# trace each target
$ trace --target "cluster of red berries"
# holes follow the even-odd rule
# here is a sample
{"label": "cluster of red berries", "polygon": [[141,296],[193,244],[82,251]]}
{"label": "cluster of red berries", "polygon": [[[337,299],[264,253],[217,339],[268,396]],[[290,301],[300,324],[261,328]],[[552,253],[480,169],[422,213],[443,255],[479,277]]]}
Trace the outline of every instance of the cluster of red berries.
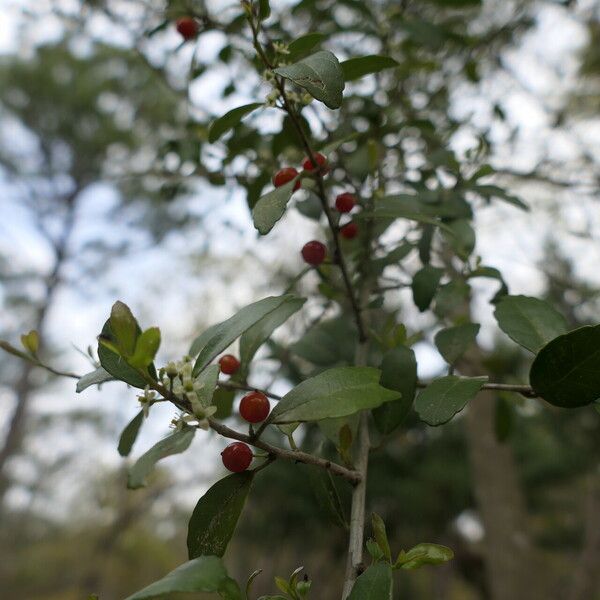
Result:
{"label": "cluster of red berries", "polygon": [[[304,261],[310,265],[315,266],[322,264],[327,255],[327,248],[323,243],[316,240],[313,240],[306,243],[302,248],[301,253]],[[356,204],[356,199],[353,194],[346,192],[337,196],[335,202],[336,209],[341,213],[350,213]],[[339,232],[342,237],[349,240],[355,238],[358,234],[359,230],[357,224],[353,220],[340,228]]]}
{"label": "cluster of red berries", "polygon": [[[268,417],[270,410],[270,404],[268,398],[264,393],[257,391],[251,391],[243,397],[240,403],[239,410],[241,417],[249,423],[254,424],[264,421]],[[252,461],[253,456],[252,451],[248,445],[242,442],[234,442],[226,447],[221,454],[223,463],[226,468],[233,472],[243,472],[248,468]],[[234,356],[230,354],[226,354],[221,357],[218,362],[221,370],[224,374],[231,375],[237,372],[240,367],[240,361]]]}
{"label": "cluster of red berries", "polygon": [[[286,184],[299,176],[299,171],[293,167],[285,167],[275,173],[272,179],[273,185],[277,188]],[[326,174],[329,170],[328,162],[325,156],[320,153],[315,153],[315,160],[322,174]],[[310,173],[316,169],[310,158],[306,158],[303,162],[303,167],[304,171]],[[293,191],[298,190],[301,186],[301,182],[299,178],[295,183]]]}
{"label": "cluster of red berries", "polygon": [[192,17],[188,16],[177,19],[176,24],[176,28],[178,32],[183,38],[186,41],[188,41],[196,38],[198,34],[199,30],[199,23]]}

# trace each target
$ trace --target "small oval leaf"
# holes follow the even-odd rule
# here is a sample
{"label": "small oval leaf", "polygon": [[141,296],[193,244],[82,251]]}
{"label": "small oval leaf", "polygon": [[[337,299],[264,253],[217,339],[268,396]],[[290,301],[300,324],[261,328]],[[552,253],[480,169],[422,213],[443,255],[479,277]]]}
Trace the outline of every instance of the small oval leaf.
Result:
{"label": "small oval leaf", "polygon": [[262,103],[251,103],[233,109],[214,121],[210,126],[208,134],[208,139],[210,143],[216,142],[221,136],[234,127],[247,115],[262,106]]}

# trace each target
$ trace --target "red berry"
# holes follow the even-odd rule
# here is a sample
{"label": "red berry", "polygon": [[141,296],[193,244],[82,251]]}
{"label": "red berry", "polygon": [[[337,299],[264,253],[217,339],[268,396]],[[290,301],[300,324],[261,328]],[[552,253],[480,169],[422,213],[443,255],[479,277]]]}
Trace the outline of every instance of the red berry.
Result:
{"label": "red berry", "polygon": [[340,231],[341,236],[347,239],[354,239],[358,234],[358,227],[355,222],[351,222],[341,228]]}
{"label": "red berry", "polygon": [[245,471],[248,468],[252,461],[253,456],[252,451],[249,446],[241,442],[235,442],[226,447],[221,454],[223,465],[229,470],[237,473]]}
{"label": "red berry", "polygon": [[[315,153],[315,159],[318,166],[323,174],[328,172],[329,170],[327,158],[321,153]],[[314,170],[315,168],[311,159],[307,157],[303,162],[303,166],[304,170],[310,172]]]}
{"label": "red berry", "polygon": [[182,37],[187,41],[193,39],[197,36],[199,30],[199,26],[197,22],[194,18],[190,17],[183,17],[176,20],[176,28]]}
{"label": "red berry", "polygon": [[351,211],[354,207],[356,203],[356,199],[354,195],[350,193],[347,192],[340,194],[336,197],[335,204],[337,210],[342,213],[347,213]]}
{"label": "red berry", "polygon": [[221,357],[218,362],[219,363],[221,372],[228,375],[232,375],[238,371],[240,367],[240,361],[234,356],[230,354],[226,354]]}
{"label": "red berry", "polygon": [[257,391],[249,393],[242,398],[239,409],[240,414],[244,420],[250,423],[258,423],[266,419],[270,411],[270,404],[266,395]]}
{"label": "red berry", "polygon": [[327,254],[327,248],[323,243],[313,240],[304,245],[301,251],[302,256],[305,262],[311,265],[316,266],[320,265],[324,260]]}
{"label": "red berry", "polygon": [[[291,167],[286,167],[276,172],[272,179],[273,185],[277,188],[282,186],[289,182],[298,176],[298,172],[295,168]],[[298,178],[298,180],[294,186],[294,192],[301,187],[301,182]]]}

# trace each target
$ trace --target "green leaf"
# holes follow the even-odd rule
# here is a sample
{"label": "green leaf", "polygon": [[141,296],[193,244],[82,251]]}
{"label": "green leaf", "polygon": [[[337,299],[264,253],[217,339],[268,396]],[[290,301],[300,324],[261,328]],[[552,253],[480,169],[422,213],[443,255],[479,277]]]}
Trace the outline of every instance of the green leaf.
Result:
{"label": "green leaf", "polygon": [[296,61],[303,57],[317,45],[326,39],[326,35],[316,32],[312,32],[299,37],[291,42],[288,47],[289,53],[287,57],[289,61]]}
{"label": "green leaf", "polygon": [[343,72],[339,62],[335,55],[328,51],[320,51],[293,64],[275,69],[275,73],[291,81],[307,90],[314,98],[321,101],[332,109],[340,108],[343,98],[343,91],[345,86]]}
{"label": "green leaf", "polygon": [[248,495],[254,476],[254,471],[247,471],[232,474],[214,484],[198,502],[189,521],[187,539],[188,554],[190,559],[204,555],[210,555],[223,556],[229,542],[234,532]]}
{"label": "green leaf", "polygon": [[23,346],[28,352],[34,356],[36,355],[39,349],[39,335],[36,330],[32,330],[25,334],[21,335],[21,342]]}
{"label": "green leaf", "polygon": [[425,265],[422,269],[415,274],[413,278],[412,285],[413,299],[415,304],[421,312],[425,311],[429,306],[435,295],[442,276],[445,270],[429,265]]}
{"label": "green leaf", "polygon": [[382,273],[386,266],[397,265],[416,247],[414,245],[408,242],[404,242],[392,250],[386,255],[380,258],[376,258],[370,261],[369,268],[372,272],[378,274]]}
{"label": "green leaf", "polygon": [[213,416],[216,419],[222,420],[231,416],[233,409],[233,403],[235,395],[235,391],[222,388],[217,388],[214,392],[212,402],[217,408],[217,410]]}
{"label": "green leaf", "polygon": [[476,243],[476,234],[468,219],[458,219],[446,224],[450,231],[443,231],[448,242],[460,259],[466,261],[473,251]]}
{"label": "green leaf", "polygon": [[381,365],[382,374],[381,383],[384,387],[398,391],[401,395],[399,399],[384,404],[373,411],[374,422],[378,430],[384,434],[389,434],[402,424],[413,405],[417,382],[417,364],[413,349],[400,345],[387,352],[384,356]]}
{"label": "green leaf", "polygon": [[500,328],[514,341],[532,352],[536,353],[551,340],[567,332],[568,326],[565,318],[551,306],[542,300],[536,298],[518,295],[519,296],[505,296],[497,303],[494,315]]}
{"label": "green leaf", "polygon": [[508,294],[508,287],[502,276],[501,272],[497,268],[486,266],[481,266],[469,273],[468,278],[473,278],[480,277],[496,279],[500,282],[500,288],[491,301],[492,304],[497,304],[501,298]]}
{"label": "green leaf", "polygon": [[103,368],[101,366],[95,370],[81,377],[78,381],[76,387],[76,392],[79,393],[93,385],[99,385],[108,381],[114,380],[114,377]]}
{"label": "green leaf", "polygon": [[279,306],[243,333],[240,339],[240,358],[241,366],[239,378],[245,379],[249,371],[250,364],[254,356],[262,344],[271,336],[274,331],[291,317],[295,313],[301,309],[306,300],[303,298],[288,296],[286,300]]}
{"label": "green leaf", "polygon": [[374,513],[372,515],[372,526],[374,537],[386,560],[391,563],[391,552],[387,535],[385,524],[382,518],[378,514]]}
{"label": "green leaf", "polygon": [[392,566],[387,562],[377,562],[366,569],[357,579],[347,600],[391,600],[393,583],[392,574]]}
{"label": "green leaf", "polygon": [[315,466],[307,465],[302,468],[308,473],[311,488],[318,503],[324,513],[333,524],[344,529],[348,528],[347,517],[336,486],[331,473]]}
{"label": "green leaf", "polygon": [[402,552],[395,563],[394,567],[412,570],[427,565],[438,565],[450,561],[454,556],[453,551],[449,548],[442,545],[427,543],[422,543],[413,547],[407,552]]}
{"label": "green leaf", "polygon": [[196,383],[201,387],[196,391],[200,405],[205,408],[213,404],[213,397],[217,384],[220,371],[220,367],[217,363],[216,365],[211,365],[201,372],[196,379]]}
{"label": "green leaf", "polygon": [[259,19],[262,21],[267,19],[270,17],[271,13],[270,3],[269,0],[259,0]]}
{"label": "green leaf", "polygon": [[139,327],[135,318],[127,305],[117,300],[112,307],[109,321],[111,330],[113,335],[112,340],[123,355],[128,356],[132,355],[134,351],[137,338],[139,334]]}
{"label": "green leaf", "polygon": [[130,596],[125,600],[143,600],[157,598],[166,598],[175,593],[196,592],[219,593],[228,600],[241,600],[241,593],[238,586],[229,576],[220,558],[215,556],[201,556],[178,567],[163,578],[153,583],[140,591]]}
{"label": "green leaf", "polygon": [[128,488],[135,489],[145,486],[145,478],[151,471],[156,463],[160,460],[171,455],[182,453],[189,447],[193,439],[195,432],[195,428],[186,426],[183,430],[177,431],[162,439],[139,458],[134,465],[130,468],[128,478]]}
{"label": "green leaf", "polygon": [[452,365],[462,356],[475,341],[480,328],[480,324],[469,323],[447,328],[439,331],[434,338],[435,344],[440,353],[447,362]]}
{"label": "green leaf", "polygon": [[228,112],[214,121],[210,126],[208,134],[208,141],[212,143],[216,142],[221,136],[234,127],[247,115],[263,105],[262,103],[250,103],[233,109]]}
{"label": "green leaf", "polygon": [[575,408],[590,404],[600,398],[600,325],[582,327],[553,339],[539,351],[531,367],[529,376],[531,385],[536,393],[549,403],[558,407]]}
{"label": "green leaf", "polygon": [[265,235],[269,233],[273,227],[282,217],[285,212],[288,203],[293,193],[297,177],[284,185],[274,189],[265,195],[260,197],[252,210],[252,216],[254,225],[261,235]]}
{"label": "green leaf", "polygon": [[160,329],[157,327],[153,327],[144,331],[137,339],[135,346],[135,350],[132,356],[128,359],[128,363],[132,366],[138,368],[147,368],[153,361],[160,346],[161,338]]}
{"label": "green leaf", "polygon": [[529,206],[517,197],[508,193],[500,187],[493,185],[478,185],[473,188],[473,190],[482,196],[488,199],[497,198],[525,211],[529,211]]}
{"label": "green leaf", "polygon": [[130,421],[121,434],[118,445],[118,451],[120,455],[124,457],[129,455],[132,449],[134,443],[137,438],[140,429],[143,422],[144,416],[143,411],[139,411],[139,413]]}
{"label": "green leaf", "polygon": [[377,201],[373,211],[364,211],[356,218],[391,218],[395,219],[402,218],[436,226],[452,234],[452,229],[440,221],[440,218],[458,218],[466,216],[464,212],[465,208],[460,202],[449,202],[437,204],[428,204],[420,200],[418,196],[409,194],[400,194],[402,195],[389,196]]}
{"label": "green leaf", "polygon": [[462,410],[465,406],[477,393],[486,381],[488,377],[469,377],[447,376],[435,380],[429,386],[419,393],[415,402],[415,408],[421,419],[430,425],[435,426],[446,423],[456,414]]}
{"label": "green leaf", "polygon": [[212,326],[194,340],[189,352],[191,356],[198,355],[194,368],[194,374],[198,374],[221,352],[246,331],[292,298],[296,298],[292,295],[271,296],[241,308],[234,316],[227,320]]}
{"label": "green leaf", "polygon": [[308,421],[317,421],[321,419],[346,416],[361,410],[373,408],[382,404],[396,399],[401,395],[397,392],[379,386],[380,370],[368,367],[340,367],[327,370],[314,377],[305,380],[284,396],[271,413],[274,423],[284,423]]}
{"label": "green leaf", "polygon": [[[126,358],[122,356],[118,353],[114,335],[111,327],[109,318],[106,322],[99,337],[98,352],[98,356],[102,367],[116,379],[124,382],[134,387],[144,389],[148,381],[134,368],[128,364]],[[148,373],[153,375],[154,368],[151,364],[148,369]]]}
{"label": "green leaf", "polygon": [[355,80],[369,74],[377,73],[383,70],[399,66],[398,62],[389,56],[372,55],[352,58],[341,63],[344,78],[346,82]]}

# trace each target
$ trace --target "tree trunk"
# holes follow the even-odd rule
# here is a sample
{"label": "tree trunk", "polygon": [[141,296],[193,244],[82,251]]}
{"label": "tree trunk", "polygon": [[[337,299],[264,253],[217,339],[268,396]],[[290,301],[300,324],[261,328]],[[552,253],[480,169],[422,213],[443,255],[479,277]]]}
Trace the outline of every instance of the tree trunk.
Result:
{"label": "tree trunk", "polygon": [[[26,430],[30,400],[34,389],[31,377],[34,366],[26,361],[22,366],[21,373],[15,386],[16,404],[9,426],[4,443],[0,451],[0,515],[5,495],[9,488],[11,483],[10,477],[6,470],[6,466],[9,460],[21,451]],[[65,198],[66,210],[62,231],[54,246],[55,258],[51,271],[45,280],[45,289],[44,298],[36,313],[33,328],[38,331],[40,337],[39,352],[43,352],[45,345],[43,331],[45,327],[47,316],[61,279],[61,271],[66,258],[68,245],[73,231],[76,204],[76,200],[81,188],[77,186],[74,191]]]}
{"label": "tree trunk", "polygon": [[485,563],[491,600],[541,600],[542,596],[538,590],[537,577],[538,570],[527,526],[525,505],[518,479],[513,455],[509,444],[501,444],[496,440],[493,426],[495,401],[494,393],[484,392],[471,402],[466,417],[466,431],[469,449],[475,497],[485,533],[484,545]]}
{"label": "tree trunk", "polygon": [[584,544],[575,568],[571,590],[568,599],[573,600],[593,600],[599,596],[600,579],[598,569],[600,562],[600,473],[597,469],[590,477],[588,494],[586,500],[587,505],[584,513],[585,533]]}

